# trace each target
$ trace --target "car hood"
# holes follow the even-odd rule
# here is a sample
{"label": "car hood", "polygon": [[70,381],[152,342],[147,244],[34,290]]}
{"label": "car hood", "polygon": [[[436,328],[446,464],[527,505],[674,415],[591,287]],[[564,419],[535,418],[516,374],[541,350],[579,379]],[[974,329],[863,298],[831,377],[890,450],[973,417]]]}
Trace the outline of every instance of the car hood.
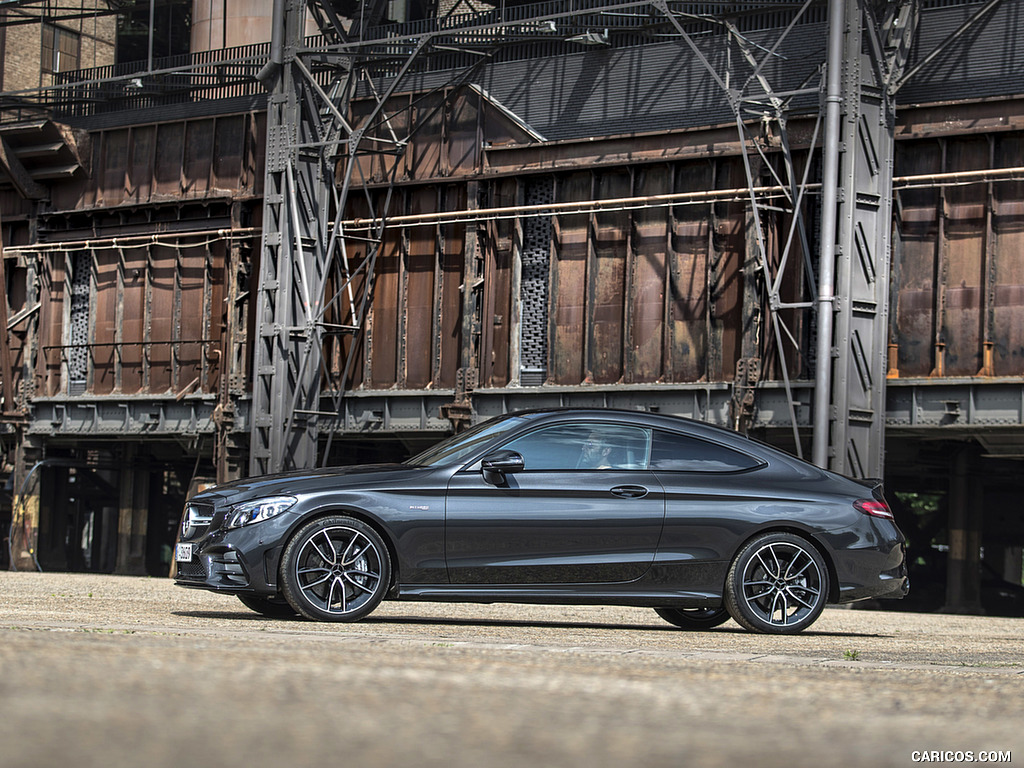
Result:
{"label": "car hood", "polygon": [[421,477],[432,470],[426,467],[419,467],[401,464],[373,464],[300,470],[283,473],[259,476],[230,482],[208,489],[193,497],[194,501],[216,504],[225,503],[235,504],[254,499],[279,495],[297,496],[324,491],[371,485],[376,486],[383,484],[404,483]]}

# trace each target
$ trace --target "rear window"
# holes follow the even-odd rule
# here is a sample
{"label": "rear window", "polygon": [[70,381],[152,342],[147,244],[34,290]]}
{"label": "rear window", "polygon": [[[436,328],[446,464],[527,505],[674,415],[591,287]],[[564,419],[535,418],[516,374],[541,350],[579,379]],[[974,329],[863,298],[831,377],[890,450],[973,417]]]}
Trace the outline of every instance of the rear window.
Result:
{"label": "rear window", "polygon": [[650,469],[662,471],[707,472],[736,472],[751,469],[762,464],[760,460],[743,453],[713,442],[675,433],[656,430],[654,434],[650,464]]}

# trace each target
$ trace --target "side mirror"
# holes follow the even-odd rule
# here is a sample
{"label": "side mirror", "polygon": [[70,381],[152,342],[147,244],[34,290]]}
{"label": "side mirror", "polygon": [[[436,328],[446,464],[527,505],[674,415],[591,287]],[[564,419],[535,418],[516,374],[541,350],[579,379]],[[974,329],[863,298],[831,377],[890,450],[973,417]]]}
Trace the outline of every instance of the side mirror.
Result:
{"label": "side mirror", "polygon": [[481,462],[482,473],[485,481],[493,485],[501,486],[506,484],[505,474],[511,474],[521,471],[525,468],[525,462],[522,454],[509,450],[499,450],[485,456]]}

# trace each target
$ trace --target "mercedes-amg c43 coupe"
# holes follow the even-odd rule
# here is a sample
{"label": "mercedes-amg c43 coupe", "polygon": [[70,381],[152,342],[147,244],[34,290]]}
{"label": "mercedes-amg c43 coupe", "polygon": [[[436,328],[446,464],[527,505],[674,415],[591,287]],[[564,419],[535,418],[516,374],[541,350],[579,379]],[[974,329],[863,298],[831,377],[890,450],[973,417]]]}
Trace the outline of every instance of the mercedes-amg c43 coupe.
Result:
{"label": "mercedes-amg c43 coupe", "polygon": [[904,595],[908,589],[904,541],[877,483],[863,483],[824,470],[740,434],[698,422],[646,412],[599,409],[554,409],[512,413],[483,422],[400,464],[333,467],[246,479],[221,485],[192,497],[185,507],[175,552],[178,585],[231,594],[265,616],[295,616],[322,621],[356,621],[368,615],[383,599],[490,603],[607,604],[651,607],[664,619],[684,629],[706,629],[733,619],[748,631],[791,634],[809,628],[827,604]]}

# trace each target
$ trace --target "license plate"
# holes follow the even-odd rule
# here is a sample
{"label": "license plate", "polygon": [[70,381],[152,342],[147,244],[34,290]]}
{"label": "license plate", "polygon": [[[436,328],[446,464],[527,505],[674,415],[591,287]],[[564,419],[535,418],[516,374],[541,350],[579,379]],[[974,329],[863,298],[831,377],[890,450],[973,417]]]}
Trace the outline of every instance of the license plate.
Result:
{"label": "license plate", "polygon": [[175,558],[176,562],[189,562],[192,560],[193,552],[193,545],[190,543],[176,543]]}

